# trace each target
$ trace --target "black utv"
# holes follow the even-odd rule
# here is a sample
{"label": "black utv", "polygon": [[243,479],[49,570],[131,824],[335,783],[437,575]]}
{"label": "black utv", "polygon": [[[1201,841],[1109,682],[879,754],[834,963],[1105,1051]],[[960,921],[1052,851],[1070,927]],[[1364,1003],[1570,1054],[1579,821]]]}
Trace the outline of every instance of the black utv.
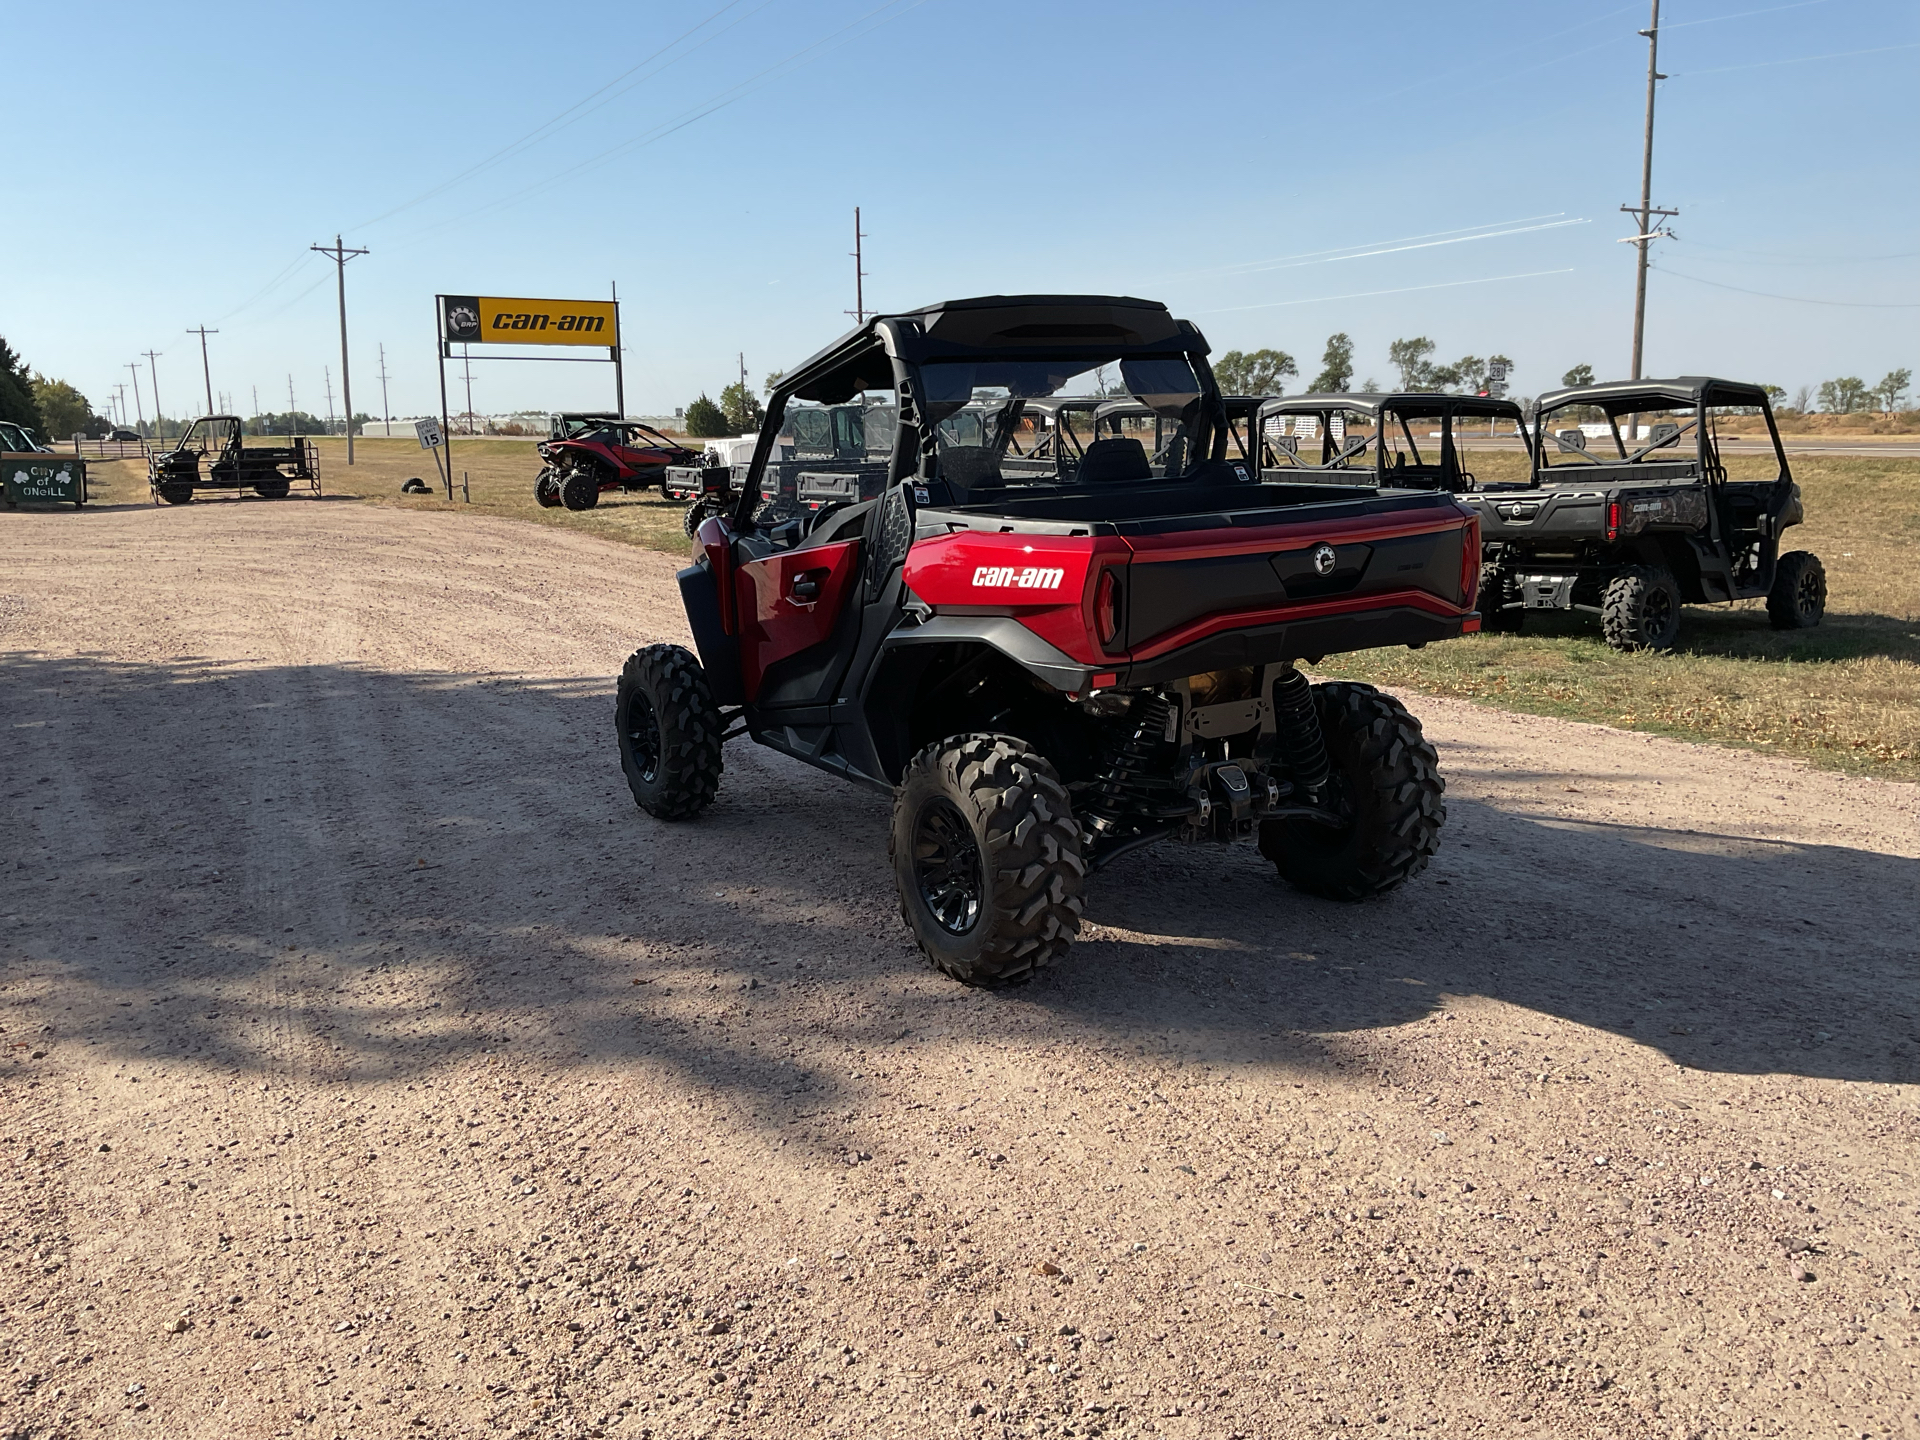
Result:
{"label": "black utv", "polygon": [[1487,486],[1463,499],[1480,511],[1483,541],[1482,610],[1485,630],[1518,630],[1529,611],[1578,611],[1599,616],[1606,642],[1616,650],[1666,650],[1676,642],[1682,605],[1764,599],[1775,629],[1817,626],[1825,612],[1826,580],[1820,561],[1809,551],[1781,552],[1781,535],[1803,519],[1802,500],[1777,433],[1766,393],[1760,386],[1706,377],[1605,383],[1551,392],[1539,398],[1532,436],[1534,463],[1531,483]]}
{"label": "black utv", "polygon": [[1262,479],[1269,482],[1363,484],[1389,489],[1435,489],[1457,494],[1480,487],[1464,442],[1481,438],[1482,426],[1490,443],[1519,436],[1524,446],[1525,419],[1516,403],[1498,398],[1415,392],[1396,393],[1314,393],[1263,400],[1254,415],[1253,428]]}
{"label": "black utv", "polygon": [[312,441],[296,435],[283,444],[248,443],[241,418],[232,415],[214,415],[196,418],[171,450],[149,454],[150,495],[154,504],[182,505],[192,502],[197,492],[210,490],[251,491],[263,499],[283,499],[296,487],[318,498],[321,489],[318,453]]}

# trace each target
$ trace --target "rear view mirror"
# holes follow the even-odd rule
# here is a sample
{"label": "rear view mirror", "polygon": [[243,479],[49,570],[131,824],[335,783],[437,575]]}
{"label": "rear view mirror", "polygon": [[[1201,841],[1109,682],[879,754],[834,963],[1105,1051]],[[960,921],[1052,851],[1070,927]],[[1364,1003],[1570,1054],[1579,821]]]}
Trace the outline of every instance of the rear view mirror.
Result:
{"label": "rear view mirror", "polygon": [[1587,437],[1583,430],[1573,429],[1556,431],[1554,438],[1560,451],[1568,453],[1584,453],[1587,448]]}

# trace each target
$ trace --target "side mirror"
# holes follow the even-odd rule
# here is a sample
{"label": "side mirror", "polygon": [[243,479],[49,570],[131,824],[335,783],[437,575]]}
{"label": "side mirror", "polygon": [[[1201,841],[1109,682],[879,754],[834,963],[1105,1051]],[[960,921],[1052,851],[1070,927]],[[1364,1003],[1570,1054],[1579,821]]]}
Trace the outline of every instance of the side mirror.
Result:
{"label": "side mirror", "polygon": [[1555,440],[1558,449],[1565,453],[1585,453],[1587,449],[1587,437],[1582,430],[1576,428],[1553,432]]}

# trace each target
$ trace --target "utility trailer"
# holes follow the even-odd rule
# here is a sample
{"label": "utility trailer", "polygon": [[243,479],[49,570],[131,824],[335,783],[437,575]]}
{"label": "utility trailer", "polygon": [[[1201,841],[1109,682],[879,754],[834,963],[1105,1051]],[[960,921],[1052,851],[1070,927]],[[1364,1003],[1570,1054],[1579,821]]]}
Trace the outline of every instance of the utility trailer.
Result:
{"label": "utility trailer", "polygon": [[[1824,614],[1826,584],[1823,566],[1810,551],[1780,552],[1784,532],[1803,521],[1803,507],[1762,386],[1696,375],[1672,379],[1612,382],[1550,392],[1537,401],[1531,481],[1484,485],[1464,498],[1480,515],[1484,546],[1483,605],[1488,629],[1518,630],[1528,614],[1568,610],[1598,617],[1607,644],[1618,650],[1669,650],[1679,635],[1682,605],[1764,599],[1774,629],[1817,626]],[[1723,439],[1770,438],[1770,448],[1757,454],[1722,448]]]}
{"label": "utility trailer", "polygon": [[154,504],[187,505],[201,491],[251,492],[263,499],[284,499],[296,488],[317,498],[322,494],[318,452],[311,439],[295,436],[282,446],[248,441],[241,418],[227,414],[196,418],[172,449],[149,455],[150,496]]}

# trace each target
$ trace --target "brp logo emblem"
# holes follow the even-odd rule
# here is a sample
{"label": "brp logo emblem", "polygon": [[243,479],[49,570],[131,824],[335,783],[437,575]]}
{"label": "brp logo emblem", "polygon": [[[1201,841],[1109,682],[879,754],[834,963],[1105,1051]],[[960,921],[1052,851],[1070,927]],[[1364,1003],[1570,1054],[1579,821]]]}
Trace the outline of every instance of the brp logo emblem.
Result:
{"label": "brp logo emblem", "polygon": [[1329,545],[1324,543],[1317,546],[1312,553],[1311,560],[1314,571],[1318,576],[1325,577],[1332,573],[1337,563],[1336,551]]}

